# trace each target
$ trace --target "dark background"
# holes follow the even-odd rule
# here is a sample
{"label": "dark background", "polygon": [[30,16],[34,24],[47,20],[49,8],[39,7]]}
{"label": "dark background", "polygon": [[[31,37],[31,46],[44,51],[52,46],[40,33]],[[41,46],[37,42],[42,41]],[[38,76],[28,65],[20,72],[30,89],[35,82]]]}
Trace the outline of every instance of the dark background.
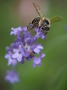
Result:
{"label": "dark background", "polygon": [[[36,1],[34,0],[0,0],[0,90],[67,90],[67,32],[65,27],[67,22],[67,0],[45,0],[47,1],[43,0]],[[39,67],[32,68],[32,60],[29,62],[25,61],[25,63],[23,65],[19,63],[17,72],[18,71],[20,75],[20,82],[13,85],[12,85],[8,82],[4,80],[4,78],[6,74],[6,70],[10,70],[10,65],[8,68],[7,64],[7,60],[4,57],[4,56],[6,53],[5,47],[13,42],[14,38],[14,36],[10,36],[10,33],[11,27],[15,27],[15,28],[19,26],[26,26],[29,21],[36,16],[37,16],[37,13],[34,8],[32,4],[33,1],[37,2],[40,6],[42,10],[44,18],[45,17],[46,17],[50,18],[56,15],[59,15],[63,17],[63,20],[57,23],[52,24],[51,27],[50,31],[47,35],[47,38],[44,40],[43,40],[40,38],[37,42],[42,44],[44,48],[42,52],[43,52],[47,55],[46,56],[42,61],[42,65],[43,66]]]}

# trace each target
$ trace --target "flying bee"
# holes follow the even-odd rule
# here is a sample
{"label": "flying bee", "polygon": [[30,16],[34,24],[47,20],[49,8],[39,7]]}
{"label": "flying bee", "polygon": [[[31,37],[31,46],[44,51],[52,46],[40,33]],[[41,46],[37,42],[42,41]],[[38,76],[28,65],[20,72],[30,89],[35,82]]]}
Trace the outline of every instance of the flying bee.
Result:
{"label": "flying bee", "polygon": [[58,22],[62,20],[62,17],[58,16],[55,16],[50,19],[46,18],[42,16],[41,10],[39,5],[33,2],[33,4],[39,16],[35,18],[27,25],[27,29],[30,30],[35,29],[33,28],[37,28],[41,29],[42,33],[45,35],[49,32],[50,28],[50,25],[55,22]]}

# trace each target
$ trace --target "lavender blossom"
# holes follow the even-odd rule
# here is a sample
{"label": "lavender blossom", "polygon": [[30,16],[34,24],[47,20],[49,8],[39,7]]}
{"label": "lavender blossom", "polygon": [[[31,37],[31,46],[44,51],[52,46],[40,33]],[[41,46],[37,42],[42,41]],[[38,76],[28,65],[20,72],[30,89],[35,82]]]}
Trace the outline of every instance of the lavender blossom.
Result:
{"label": "lavender blossom", "polygon": [[[25,60],[30,61],[32,58],[33,63],[32,66],[35,67],[36,65],[41,66],[42,57],[43,59],[45,56],[45,54],[43,53],[41,54],[40,53],[43,48],[44,47],[40,44],[36,44],[36,40],[37,41],[39,37],[42,37],[43,40],[45,37],[43,33],[42,34],[41,30],[38,29],[40,28],[34,29],[36,31],[36,35],[34,36],[32,36],[30,32],[27,32],[27,27],[22,27],[24,28],[19,27],[17,28],[11,28],[11,34],[10,32],[11,36],[13,33],[16,37],[17,36],[14,41],[11,45],[11,47],[7,47],[6,49],[8,53],[5,55],[5,58],[8,59],[8,65],[11,65],[11,63],[13,67],[16,67],[17,62],[21,62],[19,63],[23,64]],[[7,71],[7,76],[6,74],[5,80],[7,80],[11,83],[13,84],[15,82],[19,82],[18,74],[13,70],[11,71]],[[35,57],[36,54],[39,54],[41,55],[39,57]],[[23,33],[23,34],[20,33],[24,32]]]}
{"label": "lavender blossom", "polygon": [[16,58],[19,62],[21,61],[23,56],[25,56],[25,54],[20,44],[18,48],[19,49],[13,49],[14,53],[12,57],[12,58]]}
{"label": "lavender blossom", "polygon": [[[39,54],[43,48],[44,47],[40,44],[35,44],[38,38],[40,37],[45,38],[45,37],[41,31],[41,30],[38,29],[40,28],[35,29],[37,33],[36,34],[35,36],[32,36],[30,32],[27,32],[27,27],[22,27],[24,28],[19,27],[17,28],[13,29],[15,28],[10,29],[14,31],[11,31],[11,35],[14,34],[14,35],[18,35],[18,36],[15,40],[14,43],[11,44],[12,51],[11,55],[10,53],[8,57],[8,54],[4,55],[6,56],[4,57],[8,59],[8,64],[9,66],[12,62],[13,65],[13,63],[18,61],[19,62],[24,62],[24,58],[25,59],[29,61],[33,58],[34,59],[35,58],[35,54]],[[18,33],[19,32],[20,32],[23,31],[23,35],[20,34],[19,36]]]}
{"label": "lavender blossom", "polygon": [[36,32],[36,36],[37,38],[41,37],[43,40],[46,36],[42,33],[41,29],[38,28],[34,28],[34,29]]}
{"label": "lavender blossom", "polygon": [[34,52],[37,54],[41,53],[39,52],[44,48],[40,45],[36,45],[38,46],[34,48]]}
{"label": "lavender blossom", "polygon": [[27,27],[20,28],[22,27],[14,28],[12,26],[10,35],[15,34],[13,35],[17,36],[15,35],[20,36],[21,31],[27,31]]}
{"label": "lavender blossom", "polygon": [[11,84],[15,84],[13,83],[18,82],[20,81],[18,75],[19,74],[14,71],[7,71],[7,73],[5,77],[5,80],[9,81]]}
{"label": "lavender blossom", "polygon": [[12,48],[8,47],[6,47],[6,49],[8,52],[9,53],[5,54],[5,58],[8,59],[8,65],[7,63],[8,66],[12,64],[14,67],[17,63],[17,59],[16,58],[12,58],[13,54]]}
{"label": "lavender blossom", "polygon": [[22,29],[21,27],[15,28],[12,27],[11,30],[12,30],[10,34],[10,35],[15,34],[13,35],[17,36],[15,35],[20,36],[20,33]]}
{"label": "lavender blossom", "polygon": [[11,64],[15,66],[17,63],[17,62],[16,58],[12,58],[13,53],[12,55],[12,53],[9,53],[5,55],[5,58],[8,59],[8,65],[12,65]]}
{"label": "lavender blossom", "polygon": [[41,66],[42,57],[43,59],[45,56],[46,55],[42,53],[40,56],[41,57],[36,58],[38,57],[33,57],[33,67],[37,66],[35,65]]}

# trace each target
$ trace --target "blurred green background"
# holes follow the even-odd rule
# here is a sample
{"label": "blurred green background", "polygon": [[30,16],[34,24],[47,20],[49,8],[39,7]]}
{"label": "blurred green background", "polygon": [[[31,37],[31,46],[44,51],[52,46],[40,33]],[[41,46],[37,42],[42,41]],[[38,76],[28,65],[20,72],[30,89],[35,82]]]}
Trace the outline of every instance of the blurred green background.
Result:
{"label": "blurred green background", "polygon": [[[65,26],[66,26],[67,22],[67,0],[45,0],[36,0],[38,1],[33,0],[0,0],[0,90],[67,90],[67,34]],[[21,64],[19,63],[17,72],[18,71],[20,75],[20,83],[16,83],[13,85],[12,85],[8,82],[5,81],[4,78],[6,74],[6,70],[10,70],[10,66],[7,66],[7,61],[4,57],[4,56],[6,53],[5,47],[11,44],[14,40],[14,36],[10,36],[10,33],[11,27],[15,27],[22,26],[22,27],[26,25],[31,19],[32,18],[37,15],[37,13],[34,9],[32,2],[34,1],[38,3],[39,1],[39,5],[41,6],[43,14],[43,16],[50,18],[56,15],[59,15],[63,17],[63,20],[57,23],[52,24],[51,27],[50,31],[47,35],[47,38],[45,40],[41,40],[41,38],[36,42],[41,43],[44,47],[43,51],[46,55],[46,56],[42,61],[42,66],[40,67],[36,66],[35,68],[32,68],[32,60],[29,62],[25,61],[25,64]],[[25,6],[26,4],[28,7],[28,8]],[[32,8],[33,9],[29,10],[28,9]],[[20,8],[18,7],[21,6]],[[34,10],[33,12],[31,11]],[[47,12],[45,11],[47,10]],[[46,10],[45,9],[46,7]],[[26,10],[27,9],[27,12]],[[46,15],[45,13],[46,12]]]}

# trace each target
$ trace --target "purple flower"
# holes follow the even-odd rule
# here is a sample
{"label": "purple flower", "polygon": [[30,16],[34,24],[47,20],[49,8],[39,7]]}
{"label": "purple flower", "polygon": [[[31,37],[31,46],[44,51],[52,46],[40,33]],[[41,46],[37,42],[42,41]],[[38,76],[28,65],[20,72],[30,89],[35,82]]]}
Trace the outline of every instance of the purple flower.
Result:
{"label": "purple flower", "polygon": [[11,64],[15,66],[17,63],[17,62],[16,58],[12,58],[12,55],[14,55],[10,52],[4,56],[6,57],[4,58],[8,59],[8,65],[12,65]]}
{"label": "purple flower", "polygon": [[22,28],[22,31],[25,32],[27,31],[27,27],[26,26]]}
{"label": "purple flower", "polygon": [[24,27],[23,26],[23,30],[24,30],[25,30],[25,32],[23,31],[23,34],[22,36],[16,38],[14,43],[12,44],[11,45],[13,49],[13,53],[12,57],[14,60],[14,58],[18,60],[18,61],[23,63],[25,58],[26,58],[26,60],[30,61],[34,56],[34,54],[39,54],[43,48],[44,47],[40,44],[35,44],[36,41],[41,35],[42,39],[44,35],[43,34],[40,30],[39,32],[37,27],[36,32],[38,33],[34,36],[31,35],[31,33],[26,31],[26,30],[28,28]]}
{"label": "purple flower", "polygon": [[20,82],[19,81],[18,73],[17,73],[14,71],[7,71],[7,73],[5,77],[5,80],[9,81],[12,85],[13,84],[16,82]]}
{"label": "purple flower", "polygon": [[42,45],[37,45],[34,49],[33,51],[37,54],[39,54],[42,49],[43,49]]}
{"label": "purple flower", "polygon": [[46,55],[42,53],[40,56],[41,57],[36,58],[38,57],[33,57],[33,67],[37,66],[35,65],[41,66],[42,57],[43,59],[45,56]]}
{"label": "purple flower", "polygon": [[16,37],[16,34],[19,38],[21,31],[27,31],[27,27],[20,28],[22,27],[14,28],[12,26],[11,30],[12,30],[10,34],[10,35],[14,34]]}
{"label": "purple flower", "polygon": [[[42,37],[42,39],[46,37],[44,35],[41,31],[41,30],[38,29],[40,28],[35,29],[36,33],[37,32],[35,36],[32,36],[30,32],[27,32],[27,27],[22,27],[24,28],[18,27],[19,28],[14,28],[16,29],[12,28],[13,31],[11,31],[11,35],[12,34],[19,36],[20,37],[15,38],[15,39],[14,43],[11,44],[11,48],[9,48],[7,49],[8,53],[9,54],[4,55],[6,56],[4,57],[8,59],[8,65],[12,64],[13,66],[17,61],[23,63],[24,63],[24,59],[27,59],[25,60],[30,61],[32,58],[33,60],[33,62],[36,62],[34,61],[38,62],[35,60],[36,59],[35,56],[35,54],[39,54],[43,48],[44,47],[40,44],[36,44],[37,39],[40,37]],[[36,64],[40,65],[41,64],[41,60],[42,60],[41,57],[41,55],[38,59],[38,60],[40,63],[39,63],[32,63],[36,65]],[[11,53],[9,53],[10,50]],[[22,33],[23,31],[23,34],[21,34]],[[19,33],[20,31],[20,34]]]}
{"label": "purple flower", "polygon": [[38,28],[34,28],[34,29],[36,32],[36,36],[35,37],[39,38],[40,36],[43,40],[46,36],[40,31],[42,30]]}
{"label": "purple flower", "polygon": [[20,36],[20,33],[22,29],[21,27],[15,28],[12,27],[11,30],[12,30],[10,34],[10,35],[15,34],[13,35],[17,36],[15,35]]}
{"label": "purple flower", "polygon": [[[41,55],[40,53],[43,48],[44,47],[40,44],[36,44],[37,39],[40,37],[43,39],[45,38],[45,36],[41,31],[41,29],[37,28],[33,29],[36,31],[36,35],[34,36],[32,36],[30,32],[27,32],[27,27],[26,26],[22,28],[21,27],[15,28],[11,28],[11,32],[10,35],[11,35],[15,34],[13,35],[17,36],[14,41],[13,44],[12,42],[10,46],[12,47],[6,47],[6,49],[8,53],[4,55],[6,56],[5,57],[8,61],[8,65],[11,65],[12,63],[12,70],[11,71],[7,71],[7,73],[5,77],[5,80],[9,81],[12,85],[13,84],[16,82],[20,82],[19,81],[18,73],[14,71],[16,66],[17,66],[17,62],[20,62],[22,65],[26,59],[28,61],[32,60],[33,61],[33,65],[31,66],[35,67],[36,65],[41,66],[42,57],[43,59],[45,56],[46,55],[42,53]],[[40,54],[40,56],[39,57],[35,57],[35,54]]]}
{"label": "purple flower", "polygon": [[21,61],[23,56],[24,58],[25,54],[20,44],[18,48],[19,49],[13,49],[14,53],[12,57],[12,58],[16,58],[20,63]]}

